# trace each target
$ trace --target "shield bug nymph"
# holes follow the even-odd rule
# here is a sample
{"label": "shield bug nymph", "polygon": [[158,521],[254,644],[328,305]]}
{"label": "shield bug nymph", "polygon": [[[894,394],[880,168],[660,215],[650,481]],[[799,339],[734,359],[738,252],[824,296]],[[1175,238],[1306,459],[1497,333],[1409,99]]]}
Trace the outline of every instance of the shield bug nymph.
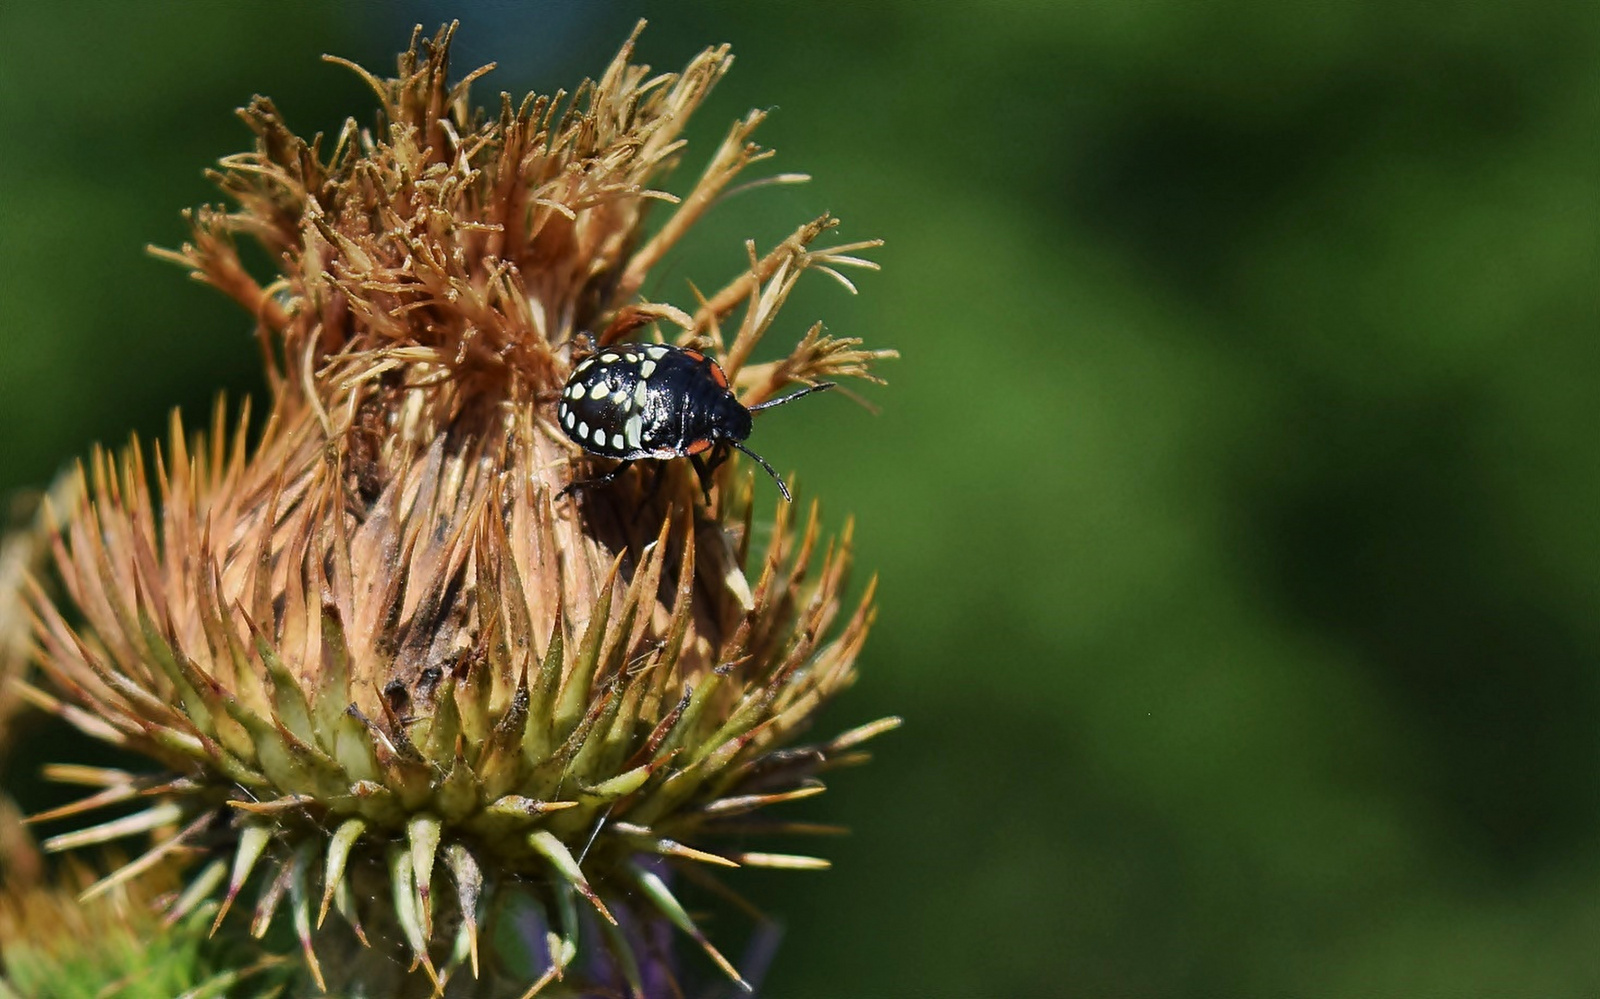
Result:
{"label": "shield bug nymph", "polygon": [[598,479],[570,484],[567,489],[611,483],[636,460],[690,457],[704,490],[709,491],[709,475],[727,456],[731,447],[751,457],[774,479],[786,501],[791,498],[786,485],[766,460],[743,444],[752,430],[752,414],[835,386],[825,381],[747,409],[733,394],[721,366],[700,351],[661,344],[628,343],[608,346],[578,363],[564,387],[556,416],[564,433],[588,453],[619,460],[617,467]]}

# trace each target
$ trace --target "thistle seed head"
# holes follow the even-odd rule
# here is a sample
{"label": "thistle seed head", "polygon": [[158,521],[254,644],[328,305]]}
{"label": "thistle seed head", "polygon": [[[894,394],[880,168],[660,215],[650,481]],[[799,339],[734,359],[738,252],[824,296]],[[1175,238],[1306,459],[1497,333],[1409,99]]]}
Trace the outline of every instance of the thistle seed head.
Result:
{"label": "thistle seed head", "polygon": [[[755,365],[751,355],[802,274],[873,266],[855,254],[876,242],[818,247],[835,220],[811,220],[715,292],[678,305],[641,300],[645,277],[745,168],[771,155],[749,141],[761,112],[736,121],[687,196],[674,199],[651,186],[679,155],[684,122],[731,63],[726,47],[705,50],[675,75],[633,64],[631,38],[602,76],[571,95],[507,97],[491,116],[471,110],[468,87],[490,67],[448,81],[451,28],[414,39],[391,80],[360,72],[380,99],[377,124],[303,141],[262,97],[241,112],[257,143],[213,173],[233,205],[192,214],[193,241],[166,255],[241,302],[255,318],[271,394],[263,429],[219,404],[205,433],[192,436],[175,414],[166,446],[93,454],[81,475],[85,499],[62,510],[54,550],[65,599],[34,599],[43,682],[29,696],[94,736],[161,762],[157,776],[93,772],[94,794],[54,818],[113,803],[143,802],[132,814],[48,841],[55,850],[155,832],[153,848],[87,890],[98,895],[170,860],[199,856],[192,885],[172,903],[177,919],[220,892],[219,925],[252,878],[262,886],[249,926],[258,937],[284,912],[320,985],[346,973],[319,957],[332,911],[363,941],[398,939],[438,994],[461,967],[490,978],[508,963],[485,954],[485,925],[514,905],[538,914],[532,987],[579,977],[577,956],[602,940],[612,989],[647,994],[650,924],[676,926],[737,981],[741,979],[674,897],[679,869],[825,866],[818,859],[729,848],[722,834],[799,830],[751,813],[819,791],[822,771],[860,759],[857,744],[896,723],[889,719],[816,745],[793,745],[819,708],[850,682],[873,615],[872,584],[853,608],[845,603],[851,532],[825,540],[816,506],[778,505],[764,546],[752,528],[762,491],[725,464],[708,504],[682,461],[634,472],[604,490],[562,490],[594,473],[552,422],[557,396],[589,338],[691,344],[719,361],[746,407],[796,383],[861,376],[885,355],[812,326],[784,359]],[[262,284],[239,261],[239,236],[264,246],[280,272]],[[652,204],[669,214],[648,237],[642,225]]]}

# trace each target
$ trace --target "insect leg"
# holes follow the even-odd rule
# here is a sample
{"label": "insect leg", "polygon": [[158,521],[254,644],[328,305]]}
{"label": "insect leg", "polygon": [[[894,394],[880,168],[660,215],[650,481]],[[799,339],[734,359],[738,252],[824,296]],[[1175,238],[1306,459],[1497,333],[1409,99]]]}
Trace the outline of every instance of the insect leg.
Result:
{"label": "insect leg", "polygon": [[611,471],[599,477],[585,480],[575,480],[566,485],[557,495],[557,501],[580,488],[585,489],[609,485],[624,473],[633,463],[633,459],[626,459],[619,462]]}
{"label": "insect leg", "polygon": [[716,464],[720,463],[715,457],[710,465],[703,461],[700,454],[691,454],[690,459],[695,471],[704,496],[705,503],[709,508],[711,501],[710,493],[711,489],[711,476]]}
{"label": "insect leg", "polygon": [[719,441],[715,447],[710,453],[707,465],[707,473],[713,472],[725,462],[731,453],[726,441]]}

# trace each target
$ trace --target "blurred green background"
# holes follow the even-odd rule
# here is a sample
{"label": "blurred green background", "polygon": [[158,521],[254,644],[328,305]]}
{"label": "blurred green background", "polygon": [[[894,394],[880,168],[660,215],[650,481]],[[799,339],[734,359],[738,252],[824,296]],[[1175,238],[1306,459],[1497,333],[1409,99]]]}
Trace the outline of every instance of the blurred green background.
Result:
{"label": "blurred green background", "polygon": [[680,191],[729,121],[751,105],[775,109],[760,137],[813,184],[754,193],[719,209],[648,293],[681,302],[740,267],[745,237],[768,242],[825,208],[845,219],[842,238],[886,238],[858,299],[819,279],[786,312],[780,339],[823,317],[833,331],[901,349],[875,416],[834,398],[761,425],[760,449],[859,524],[860,564],[883,573],[882,614],[858,687],[829,713],[829,731],[893,711],[909,720],[867,767],[795,811],[853,825],[831,872],[735,878],[789,926],[766,992],[772,999],[1085,995],[1594,995],[1600,988],[1600,274],[1600,5],[1552,0],[1511,4],[1025,3],[412,3],[392,4],[13,4],[0,13],[0,488],[39,485],[92,442],[160,433],[170,406],[202,414],[216,393],[261,390],[247,317],[141,249],[183,239],[178,209],[214,198],[200,169],[249,141],[232,108],[269,93],[302,133],[372,116],[370,95],[322,51],[389,69],[413,22],[462,18],[455,66],[501,63],[478,96],[566,86],[601,69],[637,15],[652,18],[639,55],[673,69],[704,44],[731,41],[739,61],[699,120]]}

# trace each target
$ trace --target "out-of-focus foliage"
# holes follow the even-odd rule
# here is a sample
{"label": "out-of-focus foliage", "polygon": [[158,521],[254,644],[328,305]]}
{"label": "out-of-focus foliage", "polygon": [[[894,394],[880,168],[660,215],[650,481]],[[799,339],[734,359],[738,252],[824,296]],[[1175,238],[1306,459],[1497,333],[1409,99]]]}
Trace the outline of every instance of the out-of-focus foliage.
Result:
{"label": "out-of-focus foliage", "polygon": [[[159,432],[171,404],[202,414],[215,390],[252,391],[253,344],[232,305],[140,254],[142,243],[179,241],[178,208],[210,197],[198,169],[248,141],[229,109],[271,92],[297,129],[329,128],[371,99],[320,51],[371,62],[398,48],[414,19],[461,16],[458,67],[501,61],[490,87],[550,87],[600,68],[641,11],[654,18],[640,55],[668,67],[710,41],[731,41],[739,62],[702,117],[707,138],[751,105],[775,108],[762,136],[811,186],[761,190],[707,220],[692,252],[646,295],[692,303],[679,275],[740,268],[745,237],[771,242],[795,216],[833,209],[847,237],[889,240],[857,300],[819,283],[789,306],[796,326],[827,314],[836,332],[902,348],[875,417],[836,398],[759,427],[761,451],[859,519],[860,562],[883,573],[882,614],[858,687],[834,712],[839,727],[893,710],[909,719],[875,766],[838,780],[813,814],[853,825],[829,874],[736,881],[789,923],[767,990],[776,999],[852,995],[1585,993],[1600,986],[1600,630],[1597,621],[1600,392],[1600,7],[1550,2],[1498,6],[934,4],[515,5],[185,6],[97,6],[91,18],[51,5],[7,6],[1,78],[0,473],[7,487],[39,486],[92,440]],[[39,760],[70,752],[40,741]]]}
{"label": "out-of-focus foliage", "polygon": [[152,909],[149,885],[107,893],[83,903],[75,895],[92,880],[87,872],[74,867],[63,878],[71,887],[20,886],[13,881],[0,888],[0,999],[210,999],[227,996],[243,999],[280,995],[295,971],[292,963],[207,939],[214,906],[198,910],[182,921],[168,924]]}

